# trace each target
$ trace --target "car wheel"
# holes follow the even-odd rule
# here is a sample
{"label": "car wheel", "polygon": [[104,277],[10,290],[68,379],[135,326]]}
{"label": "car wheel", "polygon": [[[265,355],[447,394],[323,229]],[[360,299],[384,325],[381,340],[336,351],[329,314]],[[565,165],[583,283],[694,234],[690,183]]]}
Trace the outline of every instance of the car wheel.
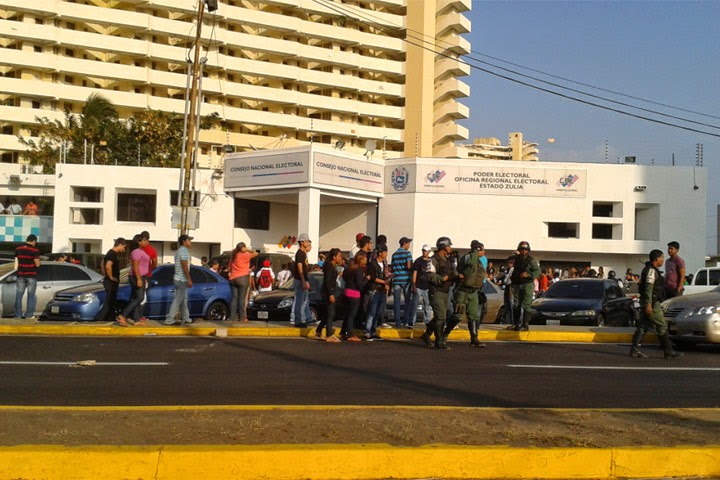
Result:
{"label": "car wheel", "polygon": [[315,307],[310,307],[310,321],[314,323],[317,322],[318,322],[318,315],[317,311]]}
{"label": "car wheel", "polygon": [[695,343],[683,341],[673,340],[673,343],[676,350],[684,351],[696,349],[695,348],[697,345]]}
{"label": "car wheel", "polygon": [[604,327],[605,325],[605,319],[604,315],[600,314],[599,314],[596,319],[596,323],[595,321],[596,326],[600,327]]}
{"label": "car wheel", "polygon": [[219,301],[214,301],[209,307],[207,311],[206,320],[209,321],[223,321],[227,320],[229,313],[229,309],[227,305],[223,302]]}

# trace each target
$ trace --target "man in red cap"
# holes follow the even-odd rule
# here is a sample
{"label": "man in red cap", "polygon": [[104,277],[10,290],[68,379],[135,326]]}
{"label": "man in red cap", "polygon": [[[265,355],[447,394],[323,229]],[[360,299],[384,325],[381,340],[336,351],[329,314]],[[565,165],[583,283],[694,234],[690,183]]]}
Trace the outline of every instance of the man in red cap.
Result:
{"label": "man in red cap", "polygon": [[273,286],[275,281],[275,275],[272,269],[270,260],[265,259],[263,263],[263,267],[257,272],[256,277],[256,284],[258,287],[258,292],[267,292],[272,291]]}
{"label": "man in red cap", "polygon": [[362,249],[361,244],[360,246],[361,240],[365,237],[365,233],[358,233],[356,236],[356,242],[355,246],[352,247],[350,251],[350,259],[354,258],[355,254]]}

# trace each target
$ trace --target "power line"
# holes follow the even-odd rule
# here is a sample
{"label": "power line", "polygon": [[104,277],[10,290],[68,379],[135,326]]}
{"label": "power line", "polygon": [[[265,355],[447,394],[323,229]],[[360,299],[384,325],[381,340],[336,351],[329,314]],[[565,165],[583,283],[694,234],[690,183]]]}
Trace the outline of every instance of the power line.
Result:
{"label": "power line", "polygon": [[[406,36],[423,43],[418,44],[404,38],[401,39],[408,44],[430,51],[439,56],[452,59],[488,74],[531,88],[574,101],[635,118],[671,127],[720,138],[720,134],[713,133],[629,112],[568,95],[494,72],[453,56],[435,50],[436,44],[409,34]],[[491,66],[518,76],[590,97],[638,110],[686,122],[719,129],[720,127],[713,125],[667,114],[584,92],[530,76],[471,57],[465,56],[474,61]],[[349,10],[347,6],[340,6],[329,0],[312,0],[316,3],[344,16],[349,16],[359,22],[363,22],[363,15],[366,21],[368,17],[380,18],[366,13],[353,12]],[[387,30],[388,28],[372,20],[371,23],[378,28]],[[426,35],[407,28],[407,32],[414,32],[426,37]],[[403,31],[402,27],[393,27],[397,31]],[[428,47],[423,44],[430,44],[433,48]],[[358,16],[353,18],[353,14]]]}

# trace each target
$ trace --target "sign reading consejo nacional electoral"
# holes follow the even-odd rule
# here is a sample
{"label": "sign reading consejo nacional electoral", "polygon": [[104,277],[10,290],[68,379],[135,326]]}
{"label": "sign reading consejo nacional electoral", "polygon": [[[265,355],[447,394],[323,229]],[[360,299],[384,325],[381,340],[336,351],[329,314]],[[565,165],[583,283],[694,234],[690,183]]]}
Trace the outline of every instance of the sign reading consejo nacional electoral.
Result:
{"label": "sign reading consejo nacional electoral", "polygon": [[467,166],[410,164],[385,167],[385,194],[413,192],[420,193],[471,194],[489,194],[552,197],[585,197],[587,185],[587,171],[583,169],[499,167],[495,166]]}

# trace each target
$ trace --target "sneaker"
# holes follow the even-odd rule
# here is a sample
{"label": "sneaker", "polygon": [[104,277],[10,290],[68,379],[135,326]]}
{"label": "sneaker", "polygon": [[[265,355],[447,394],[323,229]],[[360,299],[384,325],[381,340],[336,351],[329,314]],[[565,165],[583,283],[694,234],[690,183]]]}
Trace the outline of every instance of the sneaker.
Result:
{"label": "sneaker", "polygon": [[339,343],[341,340],[335,336],[330,336],[325,339],[326,342],[331,343]]}
{"label": "sneaker", "polygon": [[175,320],[166,320],[162,323],[165,325],[171,326],[176,324]]}
{"label": "sneaker", "polygon": [[352,335],[354,336],[347,337],[346,340],[346,341],[351,342],[361,342],[361,339],[356,336]]}
{"label": "sneaker", "polygon": [[382,323],[380,326],[380,328],[392,329],[393,327],[393,326],[387,323]]}
{"label": "sneaker", "polygon": [[37,321],[37,318],[35,316],[31,316],[26,318],[27,321]]}
{"label": "sneaker", "polygon": [[411,330],[414,329],[414,325],[406,325],[404,328]]}
{"label": "sneaker", "polygon": [[373,341],[373,337],[369,334],[364,334],[363,339],[363,340],[368,341]]}
{"label": "sneaker", "polygon": [[186,320],[181,323],[188,324],[192,324],[193,322],[193,320],[191,319],[187,320]]}
{"label": "sneaker", "polygon": [[381,341],[383,340],[380,336],[376,335],[373,335],[372,338],[374,340]]}

